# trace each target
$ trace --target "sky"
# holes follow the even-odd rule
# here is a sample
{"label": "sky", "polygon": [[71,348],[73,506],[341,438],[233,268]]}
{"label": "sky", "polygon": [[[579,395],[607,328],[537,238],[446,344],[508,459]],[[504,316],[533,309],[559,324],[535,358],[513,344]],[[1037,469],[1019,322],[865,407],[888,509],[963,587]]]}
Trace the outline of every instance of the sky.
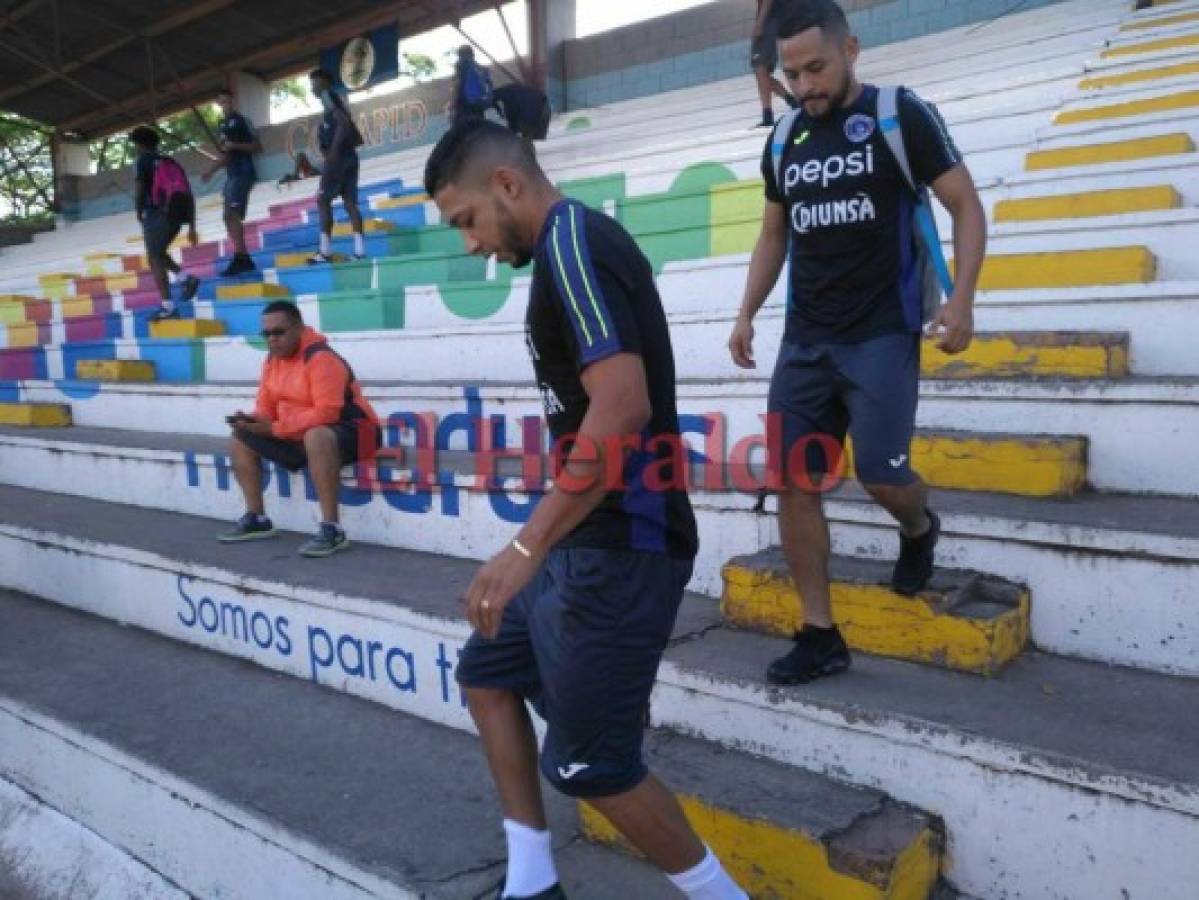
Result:
{"label": "sky", "polygon": [[[616,2],[612,0],[576,0],[576,36],[582,37],[708,3],[714,0],[639,0],[635,2]],[[401,42],[400,50],[428,55],[438,64],[438,78],[452,73],[453,53],[464,40],[452,27],[447,26]],[[498,16],[493,10],[463,20],[462,29],[502,62],[511,58],[510,45]],[[517,0],[503,6],[505,18],[520,53],[527,52],[527,20],[525,0]],[[318,106],[313,99],[290,100],[272,110],[272,124],[317,112]],[[404,84],[394,81],[379,85],[361,95],[367,97],[390,92]]]}

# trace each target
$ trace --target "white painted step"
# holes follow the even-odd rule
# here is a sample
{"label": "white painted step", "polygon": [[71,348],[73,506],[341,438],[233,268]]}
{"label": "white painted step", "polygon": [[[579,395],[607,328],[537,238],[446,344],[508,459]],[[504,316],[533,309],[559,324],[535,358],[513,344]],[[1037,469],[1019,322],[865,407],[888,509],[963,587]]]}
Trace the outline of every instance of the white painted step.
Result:
{"label": "white painted step", "polygon": [[[938,558],[943,565],[977,570],[1027,583],[1033,594],[1032,635],[1037,645],[1053,652],[1161,671],[1199,676],[1199,606],[1194,595],[1199,579],[1199,507],[1191,500],[1086,494],[1064,502],[938,491],[932,502],[945,523]],[[160,435],[78,428],[65,435],[48,437],[0,432],[0,484],[234,521],[245,509],[229,468],[226,441],[194,435]],[[343,482],[343,519],[352,539],[472,558],[487,558],[530,515],[532,497],[514,485],[484,493],[473,490],[471,478],[459,475],[434,490],[389,484],[382,490],[351,490],[352,482]],[[721,591],[721,567],[732,557],[764,550],[778,541],[772,498],[759,513],[755,494],[695,490],[692,495],[700,531],[700,551],[690,588],[717,597]],[[899,545],[893,521],[848,485],[829,496],[826,505],[836,554],[894,560]],[[319,515],[305,475],[287,476],[272,467],[266,489],[270,513],[282,528],[312,530]]]}
{"label": "white painted step", "polygon": [[[950,838],[948,879],[971,896],[1053,892],[1061,896],[1101,896],[1114,885],[1168,900],[1182,900],[1199,871],[1194,855],[1170,851],[1199,840],[1199,770],[1193,753],[1198,682],[1030,654],[991,680],[860,655],[850,673],[805,689],[765,689],[760,682],[763,664],[786,648],[787,642],[717,627],[699,599],[686,601],[696,629],[666,652],[651,710],[654,721],[736,748],[745,746],[788,765],[864,784],[942,815]],[[21,554],[27,565],[0,570],[48,599],[140,625],[175,639],[251,660],[261,666],[310,677],[422,718],[462,717],[452,690],[441,691],[466,630],[453,599],[475,569],[473,564],[361,545],[351,553],[310,565],[292,565],[289,552],[301,537],[287,534],[272,545],[220,547],[204,540],[217,523],[2,489],[6,508],[20,510],[0,536],[0,556]],[[204,685],[236,712],[258,697],[252,670],[242,666],[242,688],[214,674],[221,661],[148,645],[153,639],[126,630],[102,639],[97,627],[66,665],[71,675],[94,665],[117,639],[129,663],[105,687],[115,691],[129,678],[188,671],[188,684]],[[321,633],[405,650],[417,666],[417,690],[401,690],[344,672],[324,651]],[[295,649],[289,657],[233,632],[239,611],[273,621],[286,616]],[[47,640],[60,645],[74,635],[72,613],[26,609],[23,638],[33,653]],[[313,726],[293,711],[307,706],[274,704],[263,717],[304,734]],[[273,679],[272,697],[304,688],[294,681]],[[200,623],[199,605],[207,601],[217,613],[211,629]],[[80,578],[97,588],[83,595],[68,588]],[[372,765],[389,765],[388,754],[372,754]],[[341,762],[363,763],[343,749]],[[129,602],[136,596],[162,602]]]}

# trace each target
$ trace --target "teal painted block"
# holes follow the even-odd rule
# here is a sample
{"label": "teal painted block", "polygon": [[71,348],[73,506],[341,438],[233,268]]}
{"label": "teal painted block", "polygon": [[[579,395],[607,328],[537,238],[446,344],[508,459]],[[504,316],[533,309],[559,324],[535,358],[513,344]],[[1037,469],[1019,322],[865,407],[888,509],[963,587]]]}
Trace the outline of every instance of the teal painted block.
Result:
{"label": "teal painted block", "polygon": [[403,329],[405,320],[405,297],[403,292],[374,291],[355,294],[351,293],[321,296],[318,301],[321,330],[328,333]]}

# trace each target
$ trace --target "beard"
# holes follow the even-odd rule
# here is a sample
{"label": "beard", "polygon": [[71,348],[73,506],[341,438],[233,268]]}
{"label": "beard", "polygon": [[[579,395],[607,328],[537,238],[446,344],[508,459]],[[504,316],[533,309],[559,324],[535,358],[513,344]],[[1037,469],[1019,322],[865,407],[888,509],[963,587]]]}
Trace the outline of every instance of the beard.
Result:
{"label": "beard", "polygon": [[513,268],[519,269],[528,265],[532,260],[535,248],[525,242],[514,216],[496,202],[497,217],[499,222],[499,228],[504,251],[512,257],[509,263]]}
{"label": "beard", "polygon": [[[821,120],[830,119],[841,109],[845,106],[852,88],[852,80],[848,67],[844,73],[841,83],[835,91],[828,95],[804,99],[804,110],[814,119]],[[808,111],[807,105],[812,99],[823,100],[827,103],[827,109],[821,114],[813,114]]]}

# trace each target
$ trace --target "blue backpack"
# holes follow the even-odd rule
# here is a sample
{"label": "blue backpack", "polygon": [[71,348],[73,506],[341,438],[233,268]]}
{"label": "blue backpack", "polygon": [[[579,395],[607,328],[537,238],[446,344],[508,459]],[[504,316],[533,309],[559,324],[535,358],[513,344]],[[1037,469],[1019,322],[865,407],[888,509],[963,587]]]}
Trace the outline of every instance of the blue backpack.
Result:
{"label": "blue backpack", "polygon": [[[915,182],[904,142],[898,111],[899,87],[881,87],[878,94],[877,119],[885,141],[915,198],[913,213],[914,232],[917,236],[917,260],[922,288],[922,320],[926,323],[933,319],[941,305],[943,292],[946,297],[953,293],[953,281],[943,251],[927,187]],[[787,113],[776,125],[771,138],[771,157],[776,186],[782,186],[782,162],[787,140],[802,110],[796,109]]]}
{"label": "blue backpack", "polygon": [[493,102],[493,89],[490,76],[486,69],[475,63],[471,63],[466,69],[463,76],[462,95],[464,103],[486,107],[491,106]]}

